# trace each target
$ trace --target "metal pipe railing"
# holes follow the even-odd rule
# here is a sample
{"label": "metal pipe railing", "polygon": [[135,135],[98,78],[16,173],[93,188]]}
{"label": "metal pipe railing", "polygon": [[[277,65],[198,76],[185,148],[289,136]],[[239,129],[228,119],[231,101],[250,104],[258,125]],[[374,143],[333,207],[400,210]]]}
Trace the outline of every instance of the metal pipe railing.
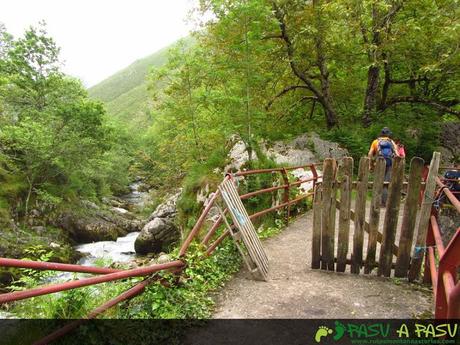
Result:
{"label": "metal pipe railing", "polygon": [[[460,283],[457,279],[457,270],[460,265],[460,228],[458,228],[456,232],[446,247],[444,246],[438,222],[436,217],[437,211],[433,205],[433,213],[430,218],[430,220],[427,237],[427,264],[425,268],[425,276],[430,276],[433,289],[433,293],[435,302],[435,319],[460,318]],[[460,214],[460,203],[451,191],[443,184],[441,179],[437,176],[436,183],[439,188],[437,195],[438,199],[444,193],[455,208]],[[436,268],[436,255],[435,250],[437,251],[439,259],[439,264]]]}
{"label": "metal pipe railing", "polygon": [[460,202],[455,196],[448,188],[445,184],[443,184],[439,177],[436,177],[436,182],[438,186],[438,187],[442,188],[440,190],[441,193],[444,193],[451,203],[456,209],[460,214]]}
{"label": "metal pipe railing", "polygon": [[62,337],[78,327],[87,321],[95,318],[99,315],[103,313],[110,308],[121,302],[134,297],[140,294],[144,291],[147,286],[152,280],[151,278],[147,278],[126,291],[95,309],[84,318],[76,320],[67,324],[61,328],[57,330],[43,338],[33,343],[33,345],[46,345]]}
{"label": "metal pipe railing", "polygon": [[[313,195],[313,193],[308,193],[301,196],[286,203],[281,204],[271,208],[267,209],[264,210],[248,216],[252,220],[257,218],[268,213],[298,202],[301,200]],[[230,233],[228,229],[222,233],[216,241],[211,244],[208,248],[206,252],[207,255],[210,255],[217,247]]]}
{"label": "metal pipe railing", "polygon": [[[307,164],[298,166],[282,168],[275,168],[251,170],[234,173],[232,176],[242,177],[252,175],[277,172],[281,174],[285,183],[284,185],[266,188],[240,195],[241,201],[258,195],[284,189],[285,191],[284,203],[280,205],[261,211],[249,217],[252,219],[284,207],[289,207],[294,203],[289,201],[289,191],[291,186],[297,186],[303,183],[312,182],[315,184],[322,177],[318,175],[315,164]],[[187,248],[193,240],[199,233],[205,221],[207,215],[214,204],[218,196],[216,192],[203,211],[195,225],[183,243],[180,250],[179,255],[181,256],[185,255]],[[293,182],[289,182],[287,178],[286,171],[300,169],[310,168],[313,175],[313,177]],[[207,245],[223,221],[222,216],[219,216],[205,235],[201,242],[202,244]],[[228,234],[221,236],[206,250],[208,254],[213,252],[216,247],[216,242],[220,243]],[[300,198],[297,202],[302,199],[313,194],[309,194]],[[225,178],[229,178],[228,174]],[[289,208],[288,210],[288,218],[289,216]],[[228,211],[224,210],[224,214]]]}
{"label": "metal pipe railing", "polygon": [[51,262],[34,261],[3,258],[0,258],[0,267],[7,267],[24,268],[40,270],[51,270],[55,271],[76,272],[81,273],[104,274],[113,273],[123,271],[118,269],[98,267],[86,266],[70,264],[66,264]]}
{"label": "metal pipe railing", "polygon": [[[128,270],[124,270],[47,262],[39,262],[23,260],[0,258],[0,266],[47,270],[99,274],[103,276],[92,277],[25,290],[7,293],[0,295],[0,304],[63,291],[76,288],[133,277],[150,275],[159,271],[175,269],[176,273],[184,268],[185,263],[181,260]],[[307,182],[312,182],[316,184],[319,178],[314,164],[293,167],[255,170],[236,173],[236,177],[256,174],[277,172],[282,174],[285,184],[281,186],[277,186],[251,192],[240,196],[242,200],[261,194],[283,189],[285,190],[285,202],[281,204],[258,212],[250,216],[251,220],[271,212],[291,205],[313,194],[309,193],[289,201],[289,191],[291,186],[297,186]],[[147,279],[97,308],[86,317],[86,319],[94,318],[113,306],[127,299],[142,293],[151,279]],[[219,196],[219,191],[216,191],[204,209],[193,228],[183,243],[179,251],[179,256],[184,256],[193,239],[199,234],[209,212]],[[59,338],[81,324],[85,319],[70,323],[35,343],[37,345],[46,344]],[[310,168],[314,177],[289,183],[286,171],[300,168]],[[223,221],[221,215],[213,225],[201,243],[207,244]],[[211,254],[215,249],[229,234],[228,229],[208,248],[207,253]],[[224,215],[228,211],[224,209]]]}
{"label": "metal pipe railing", "polygon": [[0,295],[0,304],[24,299],[58,292],[91,285],[133,277],[146,276],[162,270],[174,268],[180,268],[185,265],[182,261],[177,260],[167,263],[161,264],[157,264],[149,266],[112,273],[101,276],[87,278],[61,283],[54,284],[22,291],[12,292]]}
{"label": "metal pipe railing", "polygon": [[[183,243],[180,249],[179,254],[180,257],[184,256],[189,246],[196,235],[197,235],[206,219],[206,217],[220,193],[219,191],[216,191],[206,207],[205,208],[197,221],[195,225],[188,235],[186,239]],[[227,176],[226,179],[228,178]]]}

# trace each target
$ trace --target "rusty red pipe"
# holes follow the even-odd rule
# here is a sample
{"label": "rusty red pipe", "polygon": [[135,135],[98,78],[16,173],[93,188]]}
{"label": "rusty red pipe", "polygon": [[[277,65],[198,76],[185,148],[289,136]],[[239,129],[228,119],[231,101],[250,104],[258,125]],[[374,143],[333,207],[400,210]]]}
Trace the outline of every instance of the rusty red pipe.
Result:
{"label": "rusty red pipe", "polygon": [[434,250],[433,247],[429,247],[428,250],[428,257],[429,267],[431,278],[433,289],[433,297],[435,301],[436,299],[437,291],[438,277],[438,273],[436,267]]}
{"label": "rusty red pipe", "polygon": [[0,295],[0,304],[24,299],[53,293],[86,286],[133,277],[146,276],[162,270],[173,268],[184,267],[184,262],[177,260],[163,264],[157,264],[149,266],[112,273],[100,276],[87,278],[78,280],[50,285],[27,290],[8,293]]}
{"label": "rusty red pipe", "polygon": [[49,270],[71,272],[86,273],[101,274],[105,274],[117,272],[123,271],[122,270],[110,268],[106,268],[86,266],[78,265],[57,263],[51,262],[43,262],[24,260],[12,259],[4,258],[0,258],[0,267],[8,267],[25,268],[41,270]]}
{"label": "rusty red pipe", "polygon": [[240,195],[240,199],[243,200],[244,200],[257,195],[274,191],[287,188],[288,187],[287,183],[286,185],[272,187],[252,192],[246,194]]}
{"label": "rusty red pipe", "polygon": [[444,244],[443,244],[438,224],[435,216],[433,214],[430,218],[431,224],[432,233],[435,241],[438,252],[440,257],[444,254],[445,250]]}
{"label": "rusty red pipe", "polygon": [[448,297],[448,313],[447,318],[452,319],[460,319],[460,283],[457,283],[457,284]]}
{"label": "rusty red pipe", "polygon": [[311,177],[313,178],[310,178],[302,180],[296,181],[289,184],[292,186],[299,185],[305,183],[315,181],[319,178],[315,177]]}
{"label": "rusty red pipe", "polygon": [[[220,225],[221,225],[223,220],[222,215],[220,215],[216,221],[212,226],[208,232],[205,236],[202,241],[202,244],[206,245],[217,230]],[[224,216],[228,211],[227,209],[224,209],[223,214],[224,212]]]}
{"label": "rusty red pipe", "polygon": [[205,220],[207,215],[212,207],[215,201],[220,194],[220,192],[216,191],[211,199],[208,204],[203,211],[200,216],[192,230],[190,232],[186,239],[183,243],[180,249],[179,254],[180,257],[184,256],[189,246],[193,239],[198,233],[202,226]]}
{"label": "rusty red pipe", "polygon": [[311,168],[315,165],[313,164],[306,164],[308,165],[295,166],[293,167],[279,168],[259,169],[255,170],[241,171],[234,174],[236,176],[243,176],[257,174],[261,173],[265,173],[280,172],[284,170],[293,170],[300,169]]}
{"label": "rusty red pipe", "polygon": [[229,229],[225,230],[219,238],[207,249],[206,254],[207,255],[209,256],[217,247],[230,233]]}
{"label": "rusty red pipe", "polygon": [[442,192],[446,195],[449,200],[459,213],[460,213],[460,202],[455,196],[448,188],[446,185],[444,185],[439,177],[436,177],[436,182],[439,187],[442,188],[441,192]]}
{"label": "rusty red pipe", "polygon": [[[308,193],[286,203],[281,204],[277,206],[267,209],[251,215],[248,217],[252,220],[257,218],[265,214],[276,210],[295,203],[309,196],[313,195],[313,193]],[[215,240],[211,246],[207,249],[206,254],[209,256],[217,247],[230,233],[228,229],[219,237],[219,238]]]}
{"label": "rusty red pipe", "polygon": [[50,343],[58,339],[67,334],[78,327],[85,322],[96,317],[104,312],[108,309],[123,301],[134,297],[138,295],[144,291],[146,287],[152,280],[150,279],[145,279],[120,295],[98,307],[90,313],[83,319],[76,320],[68,324],[57,330],[45,337],[33,343],[33,345],[45,345]]}

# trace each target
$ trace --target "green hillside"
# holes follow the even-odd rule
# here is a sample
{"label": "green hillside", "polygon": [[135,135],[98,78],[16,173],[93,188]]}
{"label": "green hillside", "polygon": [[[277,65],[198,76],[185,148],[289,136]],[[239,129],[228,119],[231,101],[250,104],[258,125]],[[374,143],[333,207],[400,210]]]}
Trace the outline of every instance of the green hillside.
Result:
{"label": "green hillside", "polygon": [[92,87],[88,89],[89,95],[92,97],[102,101],[106,104],[107,110],[110,115],[124,122],[130,123],[134,125],[145,125],[148,121],[148,95],[146,82],[146,77],[150,68],[162,66],[167,60],[167,53],[171,46],[168,46],[144,58],[138,60],[127,67]]}

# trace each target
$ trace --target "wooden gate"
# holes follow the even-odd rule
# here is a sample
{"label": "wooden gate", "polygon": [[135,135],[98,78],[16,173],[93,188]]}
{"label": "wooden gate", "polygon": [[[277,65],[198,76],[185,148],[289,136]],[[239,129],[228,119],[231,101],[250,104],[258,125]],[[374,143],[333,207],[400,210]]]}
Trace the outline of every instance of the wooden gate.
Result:
{"label": "wooden gate", "polygon": [[[393,268],[395,277],[407,277],[411,280],[418,279],[425,248],[425,243],[435,188],[435,179],[439,166],[439,154],[434,154],[426,182],[422,182],[423,159],[416,157],[411,160],[407,183],[404,176],[406,162],[401,158],[394,158],[391,170],[391,180],[385,183],[386,166],[384,158],[379,158],[374,167],[370,168],[370,160],[366,156],[360,159],[357,179],[353,181],[353,158],[345,157],[339,164],[333,159],[325,159],[323,167],[323,180],[315,188],[311,268],[345,272],[347,265],[350,265],[350,272],[356,274],[371,274],[375,268],[378,275],[389,277]],[[382,196],[387,193],[386,204],[381,206]],[[351,256],[347,255],[351,247]]]}

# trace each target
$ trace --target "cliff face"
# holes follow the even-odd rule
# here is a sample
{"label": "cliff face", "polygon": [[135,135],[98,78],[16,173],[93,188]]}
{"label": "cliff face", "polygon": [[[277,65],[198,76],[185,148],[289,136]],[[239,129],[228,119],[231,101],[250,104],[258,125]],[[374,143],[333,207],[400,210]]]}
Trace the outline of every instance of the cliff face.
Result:
{"label": "cliff face", "polygon": [[[288,166],[295,166],[321,162],[326,158],[331,157],[339,159],[348,155],[348,151],[341,147],[337,143],[321,139],[316,133],[305,133],[289,141],[276,141],[272,142],[264,141],[259,142],[259,146],[263,154],[268,158],[272,159],[278,164]],[[237,171],[247,162],[249,157],[246,145],[241,139],[232,137],[233,144],[228,156],[230,163],[225,167],[225,171]],[[257,155],[254,151],[251,157],[257,161]]]}
{"label": "cliff face", "polygon": [[460,122],[449,122],[442,125],[441,139],[441,156],[442,160],[446,165],[459,164],[460,160]]}

